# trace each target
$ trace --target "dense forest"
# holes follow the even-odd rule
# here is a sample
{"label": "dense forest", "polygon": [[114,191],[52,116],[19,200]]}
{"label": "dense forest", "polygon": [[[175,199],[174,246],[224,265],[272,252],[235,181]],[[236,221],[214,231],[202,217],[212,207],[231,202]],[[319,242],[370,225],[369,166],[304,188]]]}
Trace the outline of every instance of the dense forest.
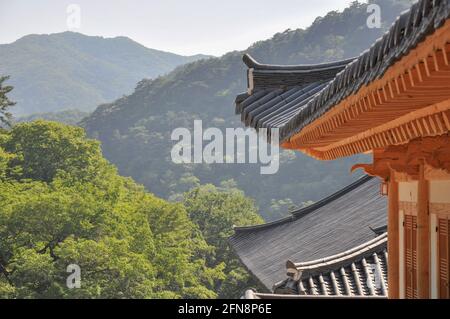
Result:
{"label": "dense forest", "polygon": [[[216,185],[231,184],[244,191],[258,203],[260,214],[268,221],[284,216],[291,209],[302,206],[340,188],[358,176],[349,174],[349,168],[353,162],[366,161],[364,157],[353,158],[330,162],[319,162],[295,152],[286,151],[281,154],[280,172],[271,176],[260,176],[259,165],[176,165],[171,162],[170,151],[174,144],[170,140],[171,131],[179,127],[192,128],[194,120],[202,119],[204,127],[216,127],[224,131],[226,127],[241,127],[240,119],[234,114],[234,97],[247,88],[245,67],[241,59],[244,52],[231,52],[221,57],[198,61],[178,68],[166,76],[139,82],[134,93],[109,104],[99,106],[95,112],[82,123],[90,136],[101,141],[105,156],[118,167],[120,174],[130,176],[157,195],[172,200],[180,200],[183,193],[196,186],[207,183]],[[367,5],[356,2],[342,12],[332,12],[316,20],[308,29],[290,30],[277,34],[271,39],[256,43],[246,51],[263,63],[291,64],[324,62],[356,56],[371,45],[375,39],[382,35],[399,13],[410,6],[411,1],[375,0],[382,8],[382,27],[373,29],[367,28]]]}
{"label": "dense forest", "polygon": [[[102,156],[99,142],[88,138],[82,128],[55,122],[39,120],[11,125],[9,109],[15,104],[7,97],[13,87],[4,85],[5,77],[0,78],[0,298],[238,298],[245,288],[258,285],[240,264],[226,243],[233,230],[233,225],[258,224],[262,222],[253,202],[240,191],[231,187],[217,188],[212,185],[204,185],[184,194],[182,203],[169,203],[150,194],[132,180],[118,175],[117,169]],[[69,265],[77,265],[81,269],[82,281],[80,289],[70,289],[67,283]]]}
{"label": "dense forest", "polygon": [[[103,158],[97,141],[86,139],[83,129],[53,122],[36,121],[14,125],[13,129],[0,131],[0,298],[193,298],[238,297],[244,288],[253,285],[252,280],[229,250],[226,239],[232,234],[232,225],[260,224],[253,202],[236,189],[218,189],[211,185],[195,189],[185,195],[183,203],[173,204],[157,198],[131,180],[117,175],[116,169]],[[77,264],[82,270],[82,285],[80,289],[68,289],[66,285],[67,265]]]}
{"label": "dense forest", "polygon": [[177,66],[203,58],[208,57],[203,55],[189,56],[182,56],[171,53],[147,48],[125,37],[108,38],[88,36],[72,32],[65,32],[49,35],[28,35],[10,44],[0,44],[0,69],[2,73],[11,76],[9,83],[16,88],[11,96],[17,103],[13,114],[20,116],[36,113],[56,112],[69,109],[76,109],[86,111],[92,111],[98,104],[115,99],[131,92],[138,81],[144,78],[153,78],[171,71]]}

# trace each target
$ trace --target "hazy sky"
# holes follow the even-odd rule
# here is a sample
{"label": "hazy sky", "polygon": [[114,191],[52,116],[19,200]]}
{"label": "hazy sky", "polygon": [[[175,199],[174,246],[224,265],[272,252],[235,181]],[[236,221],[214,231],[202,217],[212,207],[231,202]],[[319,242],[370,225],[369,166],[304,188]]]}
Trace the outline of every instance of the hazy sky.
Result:
{"label": "hazy sky", "polygon": [[77,4],[81,10],[80,29],[69,29],[89,35],[99,35],[107,37],[126,36],[148,47],[187,55],[199,53],[218,55],[234,50],[244,49],[256,41],[270,38],[273,34],[289,29],[308,27],[318,15],[323,15],[332,10],[341,10],[350,4],[350,0],[211,0],[64,0],[0,0],[0,43],[10,43],[23,36],[32,33],[40,34],[67,31],[67,9],[70,4]]}

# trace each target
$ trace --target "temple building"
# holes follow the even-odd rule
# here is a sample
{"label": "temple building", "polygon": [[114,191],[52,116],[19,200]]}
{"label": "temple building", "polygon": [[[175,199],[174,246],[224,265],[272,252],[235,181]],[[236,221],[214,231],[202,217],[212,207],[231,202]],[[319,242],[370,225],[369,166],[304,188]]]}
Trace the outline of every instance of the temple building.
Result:
{"label": "temple building", "polygon": [[[300,151],[319,160],[329,161],[362,153],[372,154],[373,163],[356,165],[352,169],[362,169],[366,174],[378,177],[380,192],[388,198],[387,213],[388,289],[390,298],[449,298],[450,206],[450,0],[420,0],[398,18],[387,33],[357,58],[325,64],[302,66],[262,65],[247,55],[243,58],[248,68],[248,91],[236,98],[236,110],[245,125],[254,128],[279,128],[281,147]],[[305,272],[301,265],[295,266],[294,277]],[[275,249],[266,252],[267,256],[282,253]],[[306,267],[322,267],[319,260]],[[352,221],[343,219],[342,226]],[[344,257],[337,255],[332,262]],[[310,278],[316,278],[314,269]]]}

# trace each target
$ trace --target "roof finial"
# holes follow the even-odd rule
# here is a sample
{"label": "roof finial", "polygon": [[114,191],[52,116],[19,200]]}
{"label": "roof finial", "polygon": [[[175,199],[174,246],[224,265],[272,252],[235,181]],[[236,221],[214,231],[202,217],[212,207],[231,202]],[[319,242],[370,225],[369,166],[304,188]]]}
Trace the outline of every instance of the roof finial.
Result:
{"label": "roof finial", "polygon": [[242,57],[244,63],[250,68],[256,68],[259,64],[250,54],[246,53],[245,55],[244,53],[243,59]]}

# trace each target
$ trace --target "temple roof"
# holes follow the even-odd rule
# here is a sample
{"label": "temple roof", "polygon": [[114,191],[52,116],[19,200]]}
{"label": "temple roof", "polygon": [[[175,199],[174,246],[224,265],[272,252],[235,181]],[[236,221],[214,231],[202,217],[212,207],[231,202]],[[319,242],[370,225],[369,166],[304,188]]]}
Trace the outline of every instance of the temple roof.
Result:
{"label": "temple roof", "polygon": [[286,266],[289,277],[284,281],[276,285],[272,291],[277,294],[319,295],[350,296],[387,296],[387,232],[378,237],[361,245],[339,254],[309,262],[299,263],[288,261]]}
{"label": "temple roof", "polygon": [[252,299],[297,299],[314,297],[319,298],[333,297],[350,298],[378,297],[387,298],[388,291],[387,280],[387,232],[378,237],[340,254],[305,263],[295,263],[288,261],[286,266],[289,278],[280,283],[275,285],[272,294],[260,293],[250,290],[245,293],[245,298]]}
{"label": "temple roof", "polygon": [[382,77],[388,69],[405,56],[409,54],[417,45],[443,25],[450,16],[450,0],[420,0],[394,22],[389,31],[356,59],[341,61],[322,65],[294,66],[285,67],[262,65],[255,62],[248,55],[244,56],[244,62],[249,66],[248,77],[248,92],[237,97],[236,102],[236,110],[241,116],[244,123],[248,126],[258,129],[262,127],[273,128],[280,128],[280,141],[285,141],[319,118],[338,104],[370,83]]}
{"label": "temple roof", "polygon": [[352,59],[323,64],[311,65],[289,66],[266,65],[260,64],[253,59],[250,55],[246,54],[243,59],[246,64],[249,68],[248,73],[248,92],[240,95],[236,98],[236,114],[241,114],[241,120],[247,127],[262,128],[282,127],[288,123],[300,109],[308,105],[326,86]]}
{"label": "temple roof", "polygon": [[272,223],[249,227],[241,227],[235,228],[235,233],[230,239],[230,244],[248,270],[270,291],[274,284],[286,279],[286,261],[290,260],[306,262],[339,254],[365,243],[376,237],[374,230],[386,225],[386,198],[380,195],[380,185],[377,179],[369,177],[364,177],[334,194],[312,205],[294,212],[290,216]]}

